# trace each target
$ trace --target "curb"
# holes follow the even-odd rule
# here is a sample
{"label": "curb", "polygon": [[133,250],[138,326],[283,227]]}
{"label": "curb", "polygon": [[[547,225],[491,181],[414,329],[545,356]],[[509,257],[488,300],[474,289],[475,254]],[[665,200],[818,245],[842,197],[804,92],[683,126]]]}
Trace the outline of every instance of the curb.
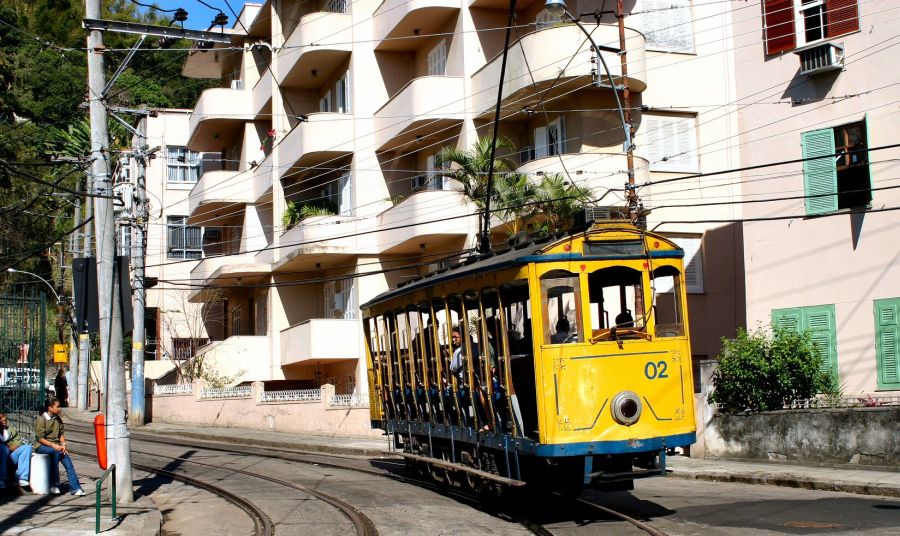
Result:
{"label": "curb", "polygon": [[679,472],[675,469],[670,476],[682,479],[762,485],[770,485],[813,490],[842,492],[863,495],[872,495],[894,497],[900,497],[900,488],[889,486],[883,486],[875,484],[868,484],[843,482],[834,482],[822,480],[794,478],[790,477],[756,476],[735,474]]}
{"label": "curb", "polygon": [[168,431],[144,429],[131,430],[136,433],[142,433],[179,438],[186,438],[232,444],[294,450],[306,452],[374,457],[383,457],[386,448],[373,449],[365,447],[348,447],[333,445],[324,445],[309,443],[283,442],[242,437],[222,436],[185,431]]}

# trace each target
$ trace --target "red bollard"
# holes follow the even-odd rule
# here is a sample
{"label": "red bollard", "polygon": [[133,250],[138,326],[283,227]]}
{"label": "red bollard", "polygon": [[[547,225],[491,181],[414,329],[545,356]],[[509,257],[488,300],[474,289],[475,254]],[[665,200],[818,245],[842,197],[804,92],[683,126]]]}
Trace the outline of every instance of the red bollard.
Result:
{"label": "red bollard", "polygon": [[104,415],[97,415],[94,420],[95,442],[96,442],[98,463],[101,469],[106,470],[107,468],[107,452],[105,432],[105,419]]}

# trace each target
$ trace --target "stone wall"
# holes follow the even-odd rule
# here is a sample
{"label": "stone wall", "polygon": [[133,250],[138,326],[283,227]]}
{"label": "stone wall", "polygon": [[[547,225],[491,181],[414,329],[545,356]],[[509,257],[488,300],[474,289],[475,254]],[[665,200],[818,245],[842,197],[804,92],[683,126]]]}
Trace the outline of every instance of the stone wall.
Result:
{"label": "stone wall", "polygon": [[[257,382],[253,383],[250,396],[243,397],[200,399],[201,383],[196,382],[191,393],[147,396],[147,421],[206,426],[218,426],[256,430],[271,430],[322,435],[356,437],[382,437],[382,430],[371,430],[369,407],[331,405],[331,400],[335,388],[331,385],[323,385],[320,401],[260,402],[264,384]],[[148,394],[153,393],[152,389],[148,389]]]}

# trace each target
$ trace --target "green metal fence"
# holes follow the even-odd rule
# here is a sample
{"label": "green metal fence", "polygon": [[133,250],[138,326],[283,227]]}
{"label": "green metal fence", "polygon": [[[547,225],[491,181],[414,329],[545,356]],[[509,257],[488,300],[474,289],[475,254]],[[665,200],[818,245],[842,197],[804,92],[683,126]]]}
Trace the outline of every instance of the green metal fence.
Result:
{"label": "green metal fence", "polygon": [[33,433],[34,419],[46,396],[46,362],[48,357],[46,335],[47,306],[45,294],[16,293],[0,295],[0,412],[6,413],[11,425],[27,436]]}

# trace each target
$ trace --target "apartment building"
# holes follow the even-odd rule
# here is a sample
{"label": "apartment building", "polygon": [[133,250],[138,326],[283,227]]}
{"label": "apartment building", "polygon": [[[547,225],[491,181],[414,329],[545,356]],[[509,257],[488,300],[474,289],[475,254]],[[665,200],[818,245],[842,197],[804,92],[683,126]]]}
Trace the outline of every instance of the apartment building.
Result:
{"label": "apartment building", "polygon": [[[202,226],[204,257],[192,271],[193,301],[224,310],[223,328],[206,351],[225,369],[242,372],[242,378],[305,388],[333,382],[339,393],[365,393],[366,377],[358,307],[363,302],[409,278],[456,260],[474,247],[479,219],[435,157],[443,147],[469,148],[492,130],[509,4],[496,0],[311,0],[246,4],[232,30],[232,44],[194,50],[184,64],[184,76],[222,80],[220,87],[204,91],[190,117],[188,149],[221,154],[223,169],[204,173],[189,196],[189,225]],[[735,168],[739,164],[730,8],[726,4],[668,0],[626,1],[625,42],[628,76],[623,78],[619,54],[603,51],[601,59],[579,27],[549,15],[540,0],[519,0],[502,90],[499,132],[517,147],[508,156],[531,178],[558,173],[593,192],[598,215],[608,206],[622,206],[628,174],[624,132],[610,84],[600,65],[605,62],[616,85],[628,83],[636,128],[635,173],[649,228],[675,237],[690,256],[689,280],[694,350],[699,358],[716,355],[720,336],[731,336],[744,319],[740,214],[740,188],[733,173],[705,174]],[[602,47],[619,47],[619,30],[613,13],[583,20],[592,40]],[[571,13],[590,13],[611,7],[607,2],[581,0],[567,5]],[[503,221],[493,218],[494,240],[505,240]]]}
{"label": "apartment building", "polygon": [[826,368],[837,373],[846,394],[900,389],[896,348],[900,294],[900,237],[896,231],[900,218],[896,210],[900,196],[893,188],[900,151],[894,146],[900,138],[895,52],[889,47],[900,29],[897,2],[848,0],[803,1],[799,0],[763,0],[760,6],[735,2],[735,54],[741,126],[742,166],[767,166],[743,173],[744,214],[749,220],[745,225],[748,325],[775,323],[790,328],[810,329],[826,356]]}
{"label": "apartment building", "polygon": [[[141,119],[137,127],[146,133],[145,145],[156,150],[155,157],[149,160],[145,173],[146,194],[149,201],[149,218],[147,224],[145,274],[151,285],[146,291],[145,318],[147,360],[183,360],[194,356],[200,347],[210,342],[207,328],[214,330],[222,321],[220,311],[204,309],[202,304],[190,301],[191,272],[203,256],[203,229],[188,224],[189,211],[188,196],[202,174],[215,172],[221,165],[216,154],[203,154],[187,149],[190,110],[163,109],[154,111]],[[129,155],[122,159],[116,173],[116,189],[124,203],[116,206],[119,255],[132,256],[132,235],[131,216],[135,214],[133,205],[139,170],[137,161]],[[207,239],[214,238],[214,233],[207,232]]]}

